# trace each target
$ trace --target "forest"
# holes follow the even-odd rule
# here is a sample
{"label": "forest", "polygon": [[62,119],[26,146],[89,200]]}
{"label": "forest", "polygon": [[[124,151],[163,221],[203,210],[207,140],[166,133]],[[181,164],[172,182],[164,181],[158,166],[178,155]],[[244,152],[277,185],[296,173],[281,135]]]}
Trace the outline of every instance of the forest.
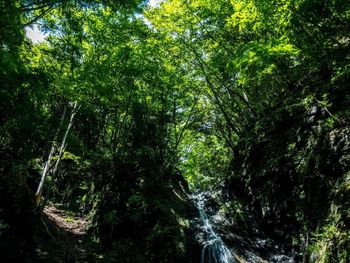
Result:
{"label": "forest", "polygon": [[0,0],[0,262],[58,263],[65,262],[204,263],[350,263],[350,0],[26,0]]}

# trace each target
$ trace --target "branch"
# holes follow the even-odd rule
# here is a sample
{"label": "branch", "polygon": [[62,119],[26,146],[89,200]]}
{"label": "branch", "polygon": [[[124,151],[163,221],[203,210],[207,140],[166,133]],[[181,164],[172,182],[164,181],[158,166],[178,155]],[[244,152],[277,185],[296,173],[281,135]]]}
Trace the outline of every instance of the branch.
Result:
{"label": "branch", "polygon": [[47,14],[52,10],[55,8],[53,7],[49,7],[49,8],[45,10],[39,15],[35,17],[31,20],[23,25],[25,27],[30,25],[36,22]]}

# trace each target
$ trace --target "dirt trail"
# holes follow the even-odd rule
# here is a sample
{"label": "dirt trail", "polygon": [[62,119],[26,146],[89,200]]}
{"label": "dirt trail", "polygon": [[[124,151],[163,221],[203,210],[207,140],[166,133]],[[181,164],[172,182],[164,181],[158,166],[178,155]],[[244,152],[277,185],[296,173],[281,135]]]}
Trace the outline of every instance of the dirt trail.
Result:
{"label": "dirt trail", "polygon": [[56,224],[56,226],[66,231],[76,235],[82,235],[86,234],[86,232],[87,228],[90,223],[86,218],[77,216],[76,215],[72,216],[67,215],[67,211],[61,210],[53,206],[49,206],[44,208],[44,213],[50,220]]}
{"label": "dirt trail", "polygon": [[87,229],[90,223],[86,218],[69,213],[54,206],[48,205],[43,212],[42,220],[46,234],[46,238],[42,239],[44,240],[36,250],[41,262],[63,263],[64,262],[88,262],[88,251],[86,243],[87,238],[86,235]]}

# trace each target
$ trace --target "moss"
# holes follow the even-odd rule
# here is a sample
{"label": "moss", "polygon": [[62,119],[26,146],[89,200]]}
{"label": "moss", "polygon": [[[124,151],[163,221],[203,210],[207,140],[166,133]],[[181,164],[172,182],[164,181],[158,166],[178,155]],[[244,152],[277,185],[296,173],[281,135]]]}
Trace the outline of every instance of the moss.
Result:
{"label": "moss", "polygon": [[[248,209],[249,213],[255,218],[264,231],[274,238],[285,244],[292,250],[296,251],[296,260],[304,258],[305,244],[308,243],[308,255],[320,262],[349,262],[349,238],[350,206],[349,184],[350,150],[348,120],[343,119],[330,122],[330,116],[323,108],[314,105],[314,100],[297,102],[293,106],[289,100],[274,109],[269,109],[269,114],[263,114],[241,138],[235,147],[231,165],[231,175],[227,183],[233,204],[237,202]],[[240,219],[240,210],[237,206],[233,209],[222,208],[226,213],[228,217]],[[307,235],[311,237],[310,241],[306,240]]]}

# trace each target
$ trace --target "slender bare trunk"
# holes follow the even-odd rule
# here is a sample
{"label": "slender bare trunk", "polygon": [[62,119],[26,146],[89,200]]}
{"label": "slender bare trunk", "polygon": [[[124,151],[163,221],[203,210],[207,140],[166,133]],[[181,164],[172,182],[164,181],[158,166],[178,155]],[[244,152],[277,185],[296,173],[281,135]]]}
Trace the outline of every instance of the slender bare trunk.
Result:
{"label": "slender bare trunk", "polygon": [[44,183],[48,173],[52,158],[53,154],[55,150],[55,141],[53,141],[49,155],[44,167],[42,174],[41,179],[39,184],[35,195],[36,199],[36,203],[39,204],[41,200],[42,196],[43,189]]}
{"label": "slender bare trunk", "polygon": [[60,134],[60,129],[64,121],[66,113],[66,107],[64,107],[64,109],[59,126],[56,131],[55,135],[53,139],[51,147],[47,161],[46,161],[42,172],[41,179],[39,184],[35,195],[36,203],[39,204],[42,198],[43,187],[48,173],[49,173],[52,159],[53,156],[56,148],[56,143],[59,132]]}
{"label": "slender bare trunk", "polygon": [[[42,202],[42,196],[45,180],[50,171],[50,165],[55,149],[54,144],[54,142],[49,155],[49,156],[44,168],[40,183],[39,184],[36,194],[36,199],[37,203],[40,208],[40,210],[42,210],[46,204],[48,196],[50,193],[51,188],[49,187],[47,192],[48,192],[44,202]],[[77,110],[77,103],[75,102],[73,106],[73,107],[68,125],[59,149],[59,152],[54,167],[52,171],[52,177],[53,177],[57,174],[59,164],[65,151],[67,145],[66,141],[71,128],[73,124],[74,118],[76,114]]]}

